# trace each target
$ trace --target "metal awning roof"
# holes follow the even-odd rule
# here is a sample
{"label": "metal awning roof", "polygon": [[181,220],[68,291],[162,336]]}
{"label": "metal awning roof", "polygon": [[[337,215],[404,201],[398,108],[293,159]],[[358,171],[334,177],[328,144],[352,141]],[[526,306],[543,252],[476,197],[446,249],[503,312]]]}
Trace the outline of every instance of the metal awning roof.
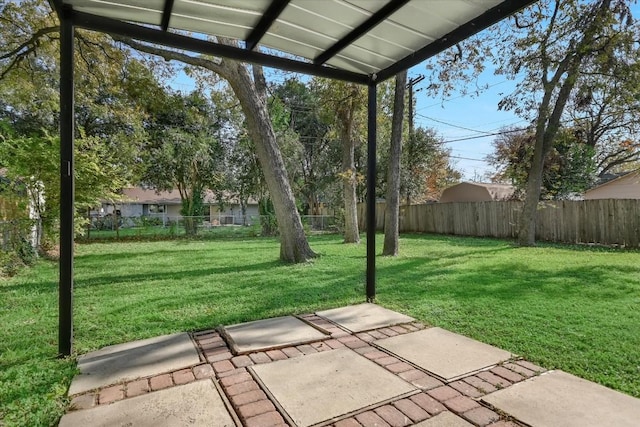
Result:
{"label": "metal awning roof", "polygon": [[[436,54],[530,4],[534,0],[53,0],[56,9],[79,27],[112,33],[187,50],[238,59],[284,69],[363,83],[373,80],[383,80]],[[210,41],[204,36],[219,36],[241,40],[240,49]],[[267,48],[260,52],[253,50],[259,44]]]}

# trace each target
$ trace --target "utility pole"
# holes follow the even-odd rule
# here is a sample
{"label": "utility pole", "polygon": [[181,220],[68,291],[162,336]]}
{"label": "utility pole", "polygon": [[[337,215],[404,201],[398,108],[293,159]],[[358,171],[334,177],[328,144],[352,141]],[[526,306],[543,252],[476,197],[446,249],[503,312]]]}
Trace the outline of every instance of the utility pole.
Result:
{"label": "utility pole", "polygon": [[[420,82],[424,80],[425,76],[424,75],[420,75],[409,79],[407,86],[409,90],[409,105],[408,109],[409,119],[409,135],[407,151],[409,160],[413,158],[414,140],[414,111],[413,107],[414,103],[413,96],[413,86]],[[405,197],[406,201],[406,205],[409,206],[411,200],[410,191],[407,187]]]}

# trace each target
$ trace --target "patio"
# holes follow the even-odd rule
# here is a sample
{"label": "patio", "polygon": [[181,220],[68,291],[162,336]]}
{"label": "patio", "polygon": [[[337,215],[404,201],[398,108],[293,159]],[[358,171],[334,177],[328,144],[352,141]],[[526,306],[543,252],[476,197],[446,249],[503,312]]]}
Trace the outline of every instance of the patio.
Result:
{"label": "patio", "polygon": [[425,326],[402,314],[371,304],[362,304],[300,316],[289,316],[187,334],[178,334],[108,347],[79,358],[80,373],[71,384],[72,410],[61,419],[60,426],[103,425],[153,426],[164,425],[265,426],[285,425],[296,426],[475,426],[632,426],[640,417],[640,400],[559,371],[547,371],[505,351],[438,328]]}

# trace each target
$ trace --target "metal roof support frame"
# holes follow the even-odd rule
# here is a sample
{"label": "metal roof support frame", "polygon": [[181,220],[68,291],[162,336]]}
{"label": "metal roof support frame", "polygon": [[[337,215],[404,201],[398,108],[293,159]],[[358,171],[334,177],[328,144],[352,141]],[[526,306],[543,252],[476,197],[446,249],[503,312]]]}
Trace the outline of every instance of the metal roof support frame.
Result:
{"label": "metal roof support frame", "polygon": [[376,273],[375,269],[376,263],[376,197],[375,191],[376,183],[376,170],[377,166],[376,151],[377,129],[376,119],[377,113],[377,83],[373,77],[368,87],[368,144],[367,153],[368,157],[367,178],[366,221],[366,234],[367,238],[366,257],[366,298],[367,302],[374,302],[376,293]]}
{"label": "metal roof support frame", "polygon": [[373,15],[366,21],[352,31],[343,38],[339,40],[332,46],[313,60],[315,65],[321,65],[334,56],[351,43],[355,41],[367,32],[383,21],[407,3],[410,0],[392,0],[384,6]]}
{"label": "metal roof support frame", "polygon": [[273,0],[271,4],[251,33],[245,41],[245,46],[247,50],[252,50],[257,46],[261,39],[288,4],[290,0]]}
{"label": "metal roof support frame", "polygon": [[73,348],[73,295],[74,217],[74,126],[75,122],[74,113],[74,35],[75,29],[70,19],[66,15],[66,11],[62,11],[61,15],[60,66],[60,206],[60,247],[59,270],[59,327],[58,352],[59,356],[69,356]]}
{"label": "metal roof support frame", "polygon": [[[375,209],[377,84],[427,59],[523,8],[537,0],[487,0],[487,4],[496,4],[480,14],[400,59],[398,54],[391,65],[371,71],[353,65],[360,62],[358,57],[346,55],[346,66],[323,65],[339,55],[345,56],[345,50],[373,30],[407,5],[411,4],[411,0],[390,0],[345,34],[340,31],[333,34],[335,42],[313,58],[306,56],[299,50],[285,51],[294,57],[284,57],[252,50],[268,34],[288,6],[299,7],[296,0],[271,0],[261,17],[246,38],[244,48],[229,46],[171,31],[171,21],[176,9],[184,5],[182,0],[164,0],[158,8],[137,5],[131,8],[161,15],[157,22],[147,17],[138,21],[142,24],[131,23],[129,14],[111,14],[120,7],[139,2],[116,1],[110,2],[86,0],[48,0],[60,17],[61,25],[60,123],[61,183],[59,309],[59,356],[71,355],[73,342],[73,313],[74,161],[73,157],[74,135],[74,87],[73,64],[75,27],[133,38],[138,40],[203,54],[228,58],[286,70],[368,85],[368,151],[366,229],[367,240],[366,299],[372,303],[375,299],[375,243],[376,221]],[[288,36],[280,31],[287,26],[277,26],[270,36]],[[484,0],[457,2],[472,7],[482,4]],[[187,26],[174,29],[189,31],[193,29]],[[214,5],[215,1],[209,0],[205,3]],[[118,20],[108,16],[121,16]]]}
{"label": "metal roof support frame", "polygon": [[368,75],[330,67],[319,66],[306,62],[230,46],[171,32],[167,32],[147,26],[143,26],[96,15],[80,12],[73,10],[70,14],[70,18],[74,26],[80,28],[133,38],[133,39],[203,54],[222,57],[244,62],[253,63],[275,68],[351,82],[361,84],[368,84]]}
{"label": "metal roof support frame", "polygon": [[161,27],[163,31],[167,31],[168,30],[172,12],[174,3],[174,0],[165,0],[165,2],[162,16]]}

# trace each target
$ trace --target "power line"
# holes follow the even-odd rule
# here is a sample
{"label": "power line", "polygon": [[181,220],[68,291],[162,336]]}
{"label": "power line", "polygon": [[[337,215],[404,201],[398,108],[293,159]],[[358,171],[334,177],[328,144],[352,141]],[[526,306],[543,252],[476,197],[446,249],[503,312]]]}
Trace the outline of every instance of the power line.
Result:
{"label": "power line", "polygon": [[446,125],[452,127],[469,131],[478,133],[482,133],[488,135],[493,134],[489,131],[475,130],[477,129],[468,128],[463,126],[457,125],[444,121],[427,116],[422,114],[416,113],[415,112],[416,115],[432,121]]}
{"label": "power line", "polygon": [[521,132],[525,129],[523,128],[519,128],[521,129],[514,129],[491,133],[484,135],[473,136],[455,139],[450,140],[446,141],[442,141],[441,144],[447,144],[455,142],[470,140],[484,138],[490,136],[494,136],[506,134],[510,133]]}
{"label": "power line", "polygon": [[465,160],[471,161],[475,161],[484,163],[488,163],[486,160],[482,159],[472,158],[460,156],[449,155],[449,158]]}

